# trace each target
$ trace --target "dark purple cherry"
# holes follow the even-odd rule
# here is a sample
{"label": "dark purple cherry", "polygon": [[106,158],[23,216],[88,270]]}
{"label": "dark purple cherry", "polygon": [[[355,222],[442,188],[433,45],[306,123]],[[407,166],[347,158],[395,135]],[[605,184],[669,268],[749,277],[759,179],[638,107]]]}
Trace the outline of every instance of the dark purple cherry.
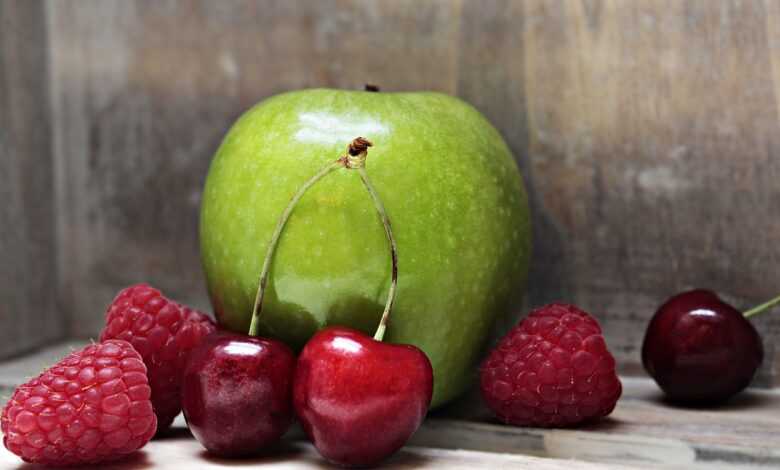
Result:
{"label": "dark purple cherry", "polygon": [[216,333],[209,337],[191,354],[184,372],[182,387],[182,407],[188,425],[193,434],[210,453],[226,457],[239,457],[258,453],[279,440],[293,422],[292,389],[296,359],[292,351],[280,341],[229,333]]}
{"label": "dark purple cherry", "polygon": [[743,390],[752,380],[763,359],[763,349],[760,336],[746,317],[772,307],[777,301],[771,301],[743,314],[708,290],[698,289],[681,293],[670,298],[657,310],[647,329],[642,349],[642,360],[645,368],[672,401],[693,405],[711,405],[721,403]]}

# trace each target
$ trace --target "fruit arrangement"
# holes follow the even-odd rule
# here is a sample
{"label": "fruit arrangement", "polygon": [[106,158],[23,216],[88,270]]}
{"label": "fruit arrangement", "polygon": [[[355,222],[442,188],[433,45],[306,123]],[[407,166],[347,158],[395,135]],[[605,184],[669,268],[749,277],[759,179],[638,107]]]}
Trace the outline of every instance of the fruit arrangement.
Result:
{"label": "fruit arrangement", "polygon": [[[371,151],[370,172],[395,227],[402,276],[387,342],[415,345],[425,352],[435,370],[434,408],[460,395],[470,383],[495,320],[509,315],[520,307],[531,255],[531,226],[527,195],[515,160],[499,132],[473,107],[456,98],[433,92],[396,93],[317,89],[284,93],[267,99],[244,113],[227,133],[210,166],[203,193],[200,217],[201,258],[215,315],[221,327],[241,334],[248,331],[261,263],[278,218],[299,186],[324,165],[324,156],[338,156],[353,138],[363,135],[375,144]],[[280,339],[298,352],[317,331],[329,326],[346,326],[372,335],[390,276],[386,236],[359,178],[349,172],[335,172],[307,191],[292,214],[276,254],[264,313],[258,322],[261,335]]]}
{"label": "fruit arrangement", "polygon": [[5,446],[28,462],[55,465],[78,465],[95,464],[115,460],[142,447],[156,434],[165,430],[181,410],[180,388],[183,368],[192,350],[216,329],[215,324],[204,314],[169,300],[159,291],[144,283],[121,290],[107,309],[105,326],[100,336],[101,343],[92,345],[71,354],[36,378],[18,388],[4,408],[1,420]]}
{"label": "fruit arrangement", "polygon": [[[5,447],[26,461],[48,465],[93,465],[123,458],[166,430],[181,410],[192,434],[209,453],[231,459],[273,450],[297,418],[309,440],[325,459],[340,466],[372,466],[385,460],[403,446],[422,423],[428,410],[453,397],[463,388],[489,326],[517,302],[512,290],[525,279],[529,252],[528,215],[522,183],[501,137],[472,109],[439,94],[402,94],[377,101],[365,94],[317,90],[279,96],[246,113],[228,134],[210,170],[202,216],[203,259],[218,325],[205,314],[175,302],[145,283],[122,289],[108,307],[100,342],[76,351],[18,388],[3,409],[0,423]],[[515,426],[570,427],[604,418],[614,410],[623,390],[598,320],[573,304],[554,303],[533,310],[500,340],[478,368],[482,399],[500,422]],[[707,290],[694,290],[674,296],[661,306],[649,324],[642,349],[644,366],[672,401],[707,406],[723,402],[748,386],[763,358],[761,339],[747,318],[780,304],[780,296],[743,314]],[[275,210],[287,187],[303,179],[277,217],[269,218],[251,187],[264,187],[273,171],[306,169],[296,148],[263,148],[297,160],[247,160],[247,152],[263,145],[255,130],[275,113],[274,125],[308,142],[318,141],[313,150],[332,149],[331,135],[310,125],[342,119],[350,106],[372,102],[403,109],[403,114],[377,123],[355,114],[346,127],[370,129],[387,148],[385,155],[412,154],[396,171],[391,165],[372,167],[384,182],[399,179],[401,192],[377,191],[365,167],[371,141],[354,137],[344,152],[308,177],[269,183],[262,195]],[[360,228],[335,234],[322,255],[309,242],[315,226]],[[421,138],[410,122],[437,117],[445,144]],[[312,116],[310,98],[324,94],[333,101],[334,116]],[[403,229],[396,239],[384,201],[407,210],[392,213]],[[453,290],[464,285],[487,285],[489,290]],[[407,219],[402,213],[424,213],[435,218]],[[268,231],[268,243],[260,247],[252,241]],[[285,109],[305,122],[294,128]],[[313,256],[298,255],[296,245],[315,251]],[[477,161],[461,162],[449,152]],[[409,148],[405,133],[418,148]],[[344,272],[332,267],[343,261]]]}
{"label": "fruit arrangement", "polygon": [[[398,280],[397,248],[386,210],[364,167],[370,141],[358,137],[349,144],[346,153],[320,170],[298,190],[280,217],[263,261],[248,334],[244,335],[218,329],[206,315],[171,300],[145,283],[123,289],[109,306],[100,342],[70,355],[37,378],[19,387],[2,412],[2,428],[5,446],[26,461],[50,465],[92,465],[118,459],[146,444],[155,434],[164,431],[182,409],[191,432],[210,453],[226,457],[238,457],[258,453],[279,441],[297,416],[316,449],[330,462],[351,467],[377,464],[402,447],[424,420],[433,396],[433,370],[427,355],[413,345],[382,343],[396,296]],[[284,228],[302,196],[321,179],[338,168],[356,170],[379,215],[390,247],[390,289],[374,338],[346,327],[324,329],[308,341],[298,359],[289,347],[277,340],[257,336],[271,267]]]}

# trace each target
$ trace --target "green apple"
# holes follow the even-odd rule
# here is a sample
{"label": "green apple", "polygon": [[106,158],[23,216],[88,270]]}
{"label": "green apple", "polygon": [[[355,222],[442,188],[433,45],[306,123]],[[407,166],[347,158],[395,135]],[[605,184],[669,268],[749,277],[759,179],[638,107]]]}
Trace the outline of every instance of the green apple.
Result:
{"label": "green apple", "polygon": [[[393,224],[398,249],[399,289],[384,341],[412,344],[422,349],[432,361],[435,380],[433,407],[461,393],[472,377],[479,354],[496,319],[507,314],[520,300],[527,275],[531,247],[528,199],[516,163],[501,136],[477,110],[456,98],[433,92],[394,93],[314,89],[281,94],[261,102],[239,118],[224,139],[211,164],[203,196],[200,225],[201,253],[211,299],[220,326],[236,331],[247,332],[264,256],[278,218],[296,191],[325,164],[341,156],[352,139],[361,136],[373,141],[365,166]],[[260,324],[260,334],[281,339],[299,349],[315,331],[327,325],[345,325],[373,334],[379,321],[390,282],[389,248],[382,224],[356,172],[340,168],[317,183],[298,203],[282,235],[271,268]]]}

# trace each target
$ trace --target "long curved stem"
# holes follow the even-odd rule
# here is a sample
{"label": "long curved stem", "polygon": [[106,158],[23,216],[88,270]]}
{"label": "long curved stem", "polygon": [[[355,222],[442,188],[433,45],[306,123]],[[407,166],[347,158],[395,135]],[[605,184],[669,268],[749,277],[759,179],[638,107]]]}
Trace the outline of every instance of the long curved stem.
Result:
{"label": "long curved stem", "polygon": [[359,136],[351,142],[347,149],[347,153],[338,159],[325,165],[322,169],[303,184],[288,204],[279,219],[268,246],[259,278],[257,291],[253,307],[249,331],[249,336],[258,336],[259,321],[266,289],[268,276],[275,251],[284,228],[296,205],[306,192],[316,183],[335,169],[342,167],[357,170],[362,182],[370,196],[381,219],[390,246],[391,256],[391,282],[384,310],[374,337],[378,341],[382,341],[386,330],[388,319],[394,303],[397,289],[398,265],[397,247],[392,231],[390,221],[380,197],[371,182],[365,169],[365,161],[368,147],[372,146],[371,142]]}
{"label": "long curved stem", "polygon": [[391,253],[391,263],[392,267],[391,274],[391,282],[384,310],[374,337],[375,340],[382,341],[387,327],[387,322],[395,300],[397,288],[398,266],[397,246],[392,231],[390,221],[382,202],[371,182],[364,167],[361,166],[356,168],[365,187],[372,199],[383,224],[390,247]]}
{"label": "long curved stem", "polygon": [[780,295],[747,311],[743,315],[748,318],[761,313],[770,309],[780,304]]}
{"label": "long curved stem", "polygon": [[342,158],[325,165],[322,169],[307,181],[303,185],[293,197],[285,209],[278,221],[274,232],[269,243],[259,279],[257,291],[252,312],[252,317],[249,330],[249,336],[257,336],[259,327],[259,319],[265,294],[268,276],[273,257],[281,235],[284,228],[289,218],[298,202],[308,190],[321,179],[334,170],[344,166]]}

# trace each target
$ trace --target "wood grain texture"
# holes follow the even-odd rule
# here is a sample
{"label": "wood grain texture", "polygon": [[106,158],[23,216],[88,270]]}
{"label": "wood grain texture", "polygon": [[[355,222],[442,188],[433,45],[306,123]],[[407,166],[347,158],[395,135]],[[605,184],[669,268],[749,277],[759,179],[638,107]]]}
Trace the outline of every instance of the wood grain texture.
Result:
{"label": "wood grain texture", "polygon": [[[149,468],[164,470],[177,470],[183,468],[196,468],[206,470],[231,469],[255,469],[260,467],[269,470],[316,470],[336,468],[323,460],[311,444],[302,442],[286,443],[271,456],[241,459],[222,459],[209,456],[191,436],[180,433],[168,438],[153,440],[142,449],[121,462],[100,466],[106,470],[135,470]],[[450,450],[406,447],[389,459],[382,467],[405,470],[418,469],[471,470],[504,468],[522,470],[628,470],[635,467],[607,464],[597,464],[569,460],[547,459],[519,455],[495,454],[462,450]],[[4,448],[0,448],[0,470],[10,470],[18,468],[20,460]]]}
{"label": "wood grain texture", "polygon": [[[610,342],[625,366],[636,365],[645,323],[662,299],[685,287],[704,286],[722,293],[740,309],[774,295],[780,275],[780,252],[770,247],[780,234],[780,207],[780,123],[778,116],[777,76],[773,74],[772,61],[780,36],[766,25],[780,21],[780,17],[771,18],[764,2],[677,2],[565,2],[554,8],[547,2],[524,2],[525,95],[529,134],[527,152],[540,230],[531,289],[532,301],[538,304],[557,297],[572,298],[601,317]],[[776,353],[773,346],[780,322],[770,317],[759,319],[768,351],[762,382],[776,382]]]}
{"label": "wood grain texture", "polygon": [[745,392],[727,405],[711,409],[680,408],[667,404],[656,384],[648,379],[622,377],[623,394],[614,412],[601,421],[571,429],[538,429],[509,426],[498,423],[476,394],[465,397],[447,408],[430,414],[412,441],[413,445],[438,448],[466,448],[480,451],[514,453],[560,459],[569,458],[594,462],[672,468],[776,468],[780,465],[780,452],[774,442],[780,419],[776,411],[780,403],[780,393],[776,390],[758,390]]}
{"label": "wood grain texture", "polygon": [[[499,128],[513,150],[528,182],[534,217],[535,252],[527,305],[557,300],[576,302],[599,317],[624,372],[640,372],[638,350],[646,322],[663,299],[684,287],[701,286],[717,290],[741,309],[775,295],[780,277],[780,184],[780,6],[771,0],[636,0],[545,1],[541,0],[433,1],[230,1],[84,1],[74,4],[49,0],[46,5],[49,27],[57,180],[60,297],[74,316],[73,334],[90,336],[99,327],[104,306],[121,286],[144,279],[156,283],[179,299],[207,307],[198,258],[196,224],[201,187],[209,160],[230,123],[255,101],[285,90],[317,86],[355,88],[373,82],[387,91],[429,89],[455,94],[474,104]],[[780,318],[758,318],[768,355],[758,383],[778,384]]]}
{"label": "wood grain texture", "polygon": [[60,337],[64,331],[63,319],[55,307],[55,281],[53,203],[51,190],[53,183],[46,46],[46,28],[41,2],[0,1],[0,357],[13,355]]}

